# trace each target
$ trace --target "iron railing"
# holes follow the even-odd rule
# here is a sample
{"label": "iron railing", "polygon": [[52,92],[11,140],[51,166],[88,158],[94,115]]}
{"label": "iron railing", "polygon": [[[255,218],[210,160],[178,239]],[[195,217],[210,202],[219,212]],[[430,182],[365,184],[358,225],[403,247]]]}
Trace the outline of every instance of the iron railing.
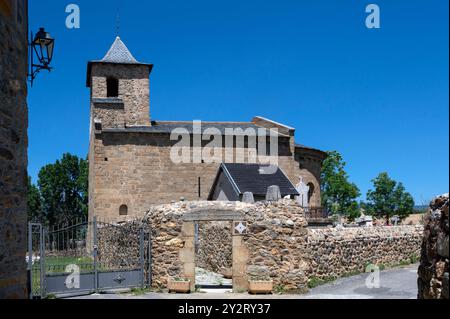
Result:
{"label": "iron railing", "polygon": [[304,208],[305,215],[307,219],[328,219],[330,215],[326,208],[320,207],[304,207],[303,210]]}
{"label": "iron railing", "polygon": [[92,221],[84,220],[78,220],[53,227],[46,227],[38,223],[30,223],[28,231],[28,250],[26,258],[28,265],[28,285],[30,298],[44,298],[50,295],[62,295],[69,294],[78,295],[115,289],[151,286],[151,243],[150,232],[141,225],[132,224],[130,226],[101,222],[94,217]]}

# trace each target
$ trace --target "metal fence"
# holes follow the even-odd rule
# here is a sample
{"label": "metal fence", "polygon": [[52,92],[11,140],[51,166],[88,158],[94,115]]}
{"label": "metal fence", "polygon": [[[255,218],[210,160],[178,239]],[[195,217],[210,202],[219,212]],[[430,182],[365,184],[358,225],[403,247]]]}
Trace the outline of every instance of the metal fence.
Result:
{"label": "metal fence", "polygon": [[151,285],[151,242],[150,233],[142,224],[131,228],[124,225],[102,222],[93,219],[92,221],[84,220],[77,220],[49,228],[37,223],[30,223],[28,229],[28,251],[27,255],[30,298],[45,298],[51,295],[58,296],[78,295],[102,292],[111,290],[128,288],[143,287]]}
{"label": "metal fence", "polygon": [[329,213],[326,208],[320,207],[304,207],[305,215],[306,218],[309,219],[326,219],[329,217]]}

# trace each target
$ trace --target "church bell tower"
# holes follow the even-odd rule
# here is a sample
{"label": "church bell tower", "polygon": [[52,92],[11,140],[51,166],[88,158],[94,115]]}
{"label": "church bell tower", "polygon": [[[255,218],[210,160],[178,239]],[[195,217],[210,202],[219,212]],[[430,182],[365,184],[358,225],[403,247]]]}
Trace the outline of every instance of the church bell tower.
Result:
{"label": "church bell tower", "polygon": [[150,126],[149,77],[153,67],[152,64],[141,63],[136,60],[121,39],[117,37],[111,47],[102,60],[88,62],[87,75],[87,85],[91,90],[91,130],[94,125],[96,129],[139,127]]}

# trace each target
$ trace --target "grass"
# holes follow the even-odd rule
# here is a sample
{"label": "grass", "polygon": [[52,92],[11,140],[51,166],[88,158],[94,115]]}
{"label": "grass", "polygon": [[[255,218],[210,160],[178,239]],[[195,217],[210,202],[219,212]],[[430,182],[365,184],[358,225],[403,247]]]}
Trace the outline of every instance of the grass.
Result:
{"label": "grass", "polygon": [[419,262],[420,261],[420,257],[414,254],[410,256],[410,262],[411,264],[415,264]]}
{"label": "grass", "polygon": [[94,270],[93,258],[87,257],[83,257],[79,258],[75,257],[46,257],[45,261],[45,265],[46,273],[50,274],[55,273],[66,273],[66,267],[69,265],[77,265],[80,269],[81,272],[89,272]]}
{"label": "grass", "polygon": [[313,277],[310,278],[308,282],[308,288],[312,289],[313,288],[329,283],[334,281],[338,278],[334,277],[329,277],[321,278],[313,276]]}
{"label": "grass", "polygon": [[275,285],[273,290],[275,294],[277,294],[282,295],[286,293],[287,291],[286,287],[284,285],[278,284],[280,285]]}
{"label": "grass", "polygon": [[137,287],[139,288],[134,288],[130,290],[130,293],[136,296],[141,296],[154,291],[154,289],[150,288],[145,288]]}

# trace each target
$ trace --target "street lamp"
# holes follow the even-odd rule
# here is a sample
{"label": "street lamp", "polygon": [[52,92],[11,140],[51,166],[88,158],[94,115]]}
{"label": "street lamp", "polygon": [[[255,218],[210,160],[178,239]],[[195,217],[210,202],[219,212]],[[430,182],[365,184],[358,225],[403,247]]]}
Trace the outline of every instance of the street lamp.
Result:
{"label": "street lamp", "polygon": [[[38,73],[42,70],[48,70],[49,72],[53,69],[50,66],[53,57],[54,45],[54,39],[44,28],[40,28],[37,34],[33,38],[33,32],[31,35],[29,46],[30,66],[30,70],[28,75],[32,86],[35,78]],[[34,64],[34,58],[35,54],[39,62],[38,64]]]}

